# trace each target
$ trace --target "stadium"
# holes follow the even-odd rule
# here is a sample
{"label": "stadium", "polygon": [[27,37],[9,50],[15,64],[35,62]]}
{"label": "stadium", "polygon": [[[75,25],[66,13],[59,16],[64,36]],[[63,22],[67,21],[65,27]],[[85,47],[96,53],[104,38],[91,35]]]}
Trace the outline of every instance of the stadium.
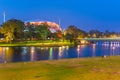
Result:
{"label": "stadium", "polygon": [[59,24],[55,23],[56,22],[43,21],[32,21],[30,22],[25,22],[25,25],[29,25],[26,23],[30,23],[28,24],[36,26],[44,24],[49,26],[50,28],[49,27],[50,31],[55,32],[62,29],[60,28]]}

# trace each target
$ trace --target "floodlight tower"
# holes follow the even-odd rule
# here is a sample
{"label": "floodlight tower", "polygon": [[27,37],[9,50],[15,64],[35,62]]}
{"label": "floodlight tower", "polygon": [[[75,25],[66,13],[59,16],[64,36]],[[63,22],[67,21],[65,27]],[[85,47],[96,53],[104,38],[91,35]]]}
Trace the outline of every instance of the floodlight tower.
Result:
{"label": "floodlight tower", "polygon": [[3,21],[5,24],[6,18],[6,14],[4,10],[3,15]]}
{"label": "floodlight tower", "polygon": [[59,20],[59,27],[60,29],[60,25],[61,23],[59,18]]}

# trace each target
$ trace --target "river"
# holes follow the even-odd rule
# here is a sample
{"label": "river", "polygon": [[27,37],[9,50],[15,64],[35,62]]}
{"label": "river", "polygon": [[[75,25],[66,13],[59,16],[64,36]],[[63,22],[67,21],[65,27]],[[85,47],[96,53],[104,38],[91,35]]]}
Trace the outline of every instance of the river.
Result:
{"label": "river", "polygon": [[107,56],[120,55],[120,41],[108,41],[110,42],[104,41],[99,41],[93,44],[87,45],[78,45],[74,47],[65,46],[57,47],[32,47],[34,46],[30,47],[0,47],[0,63],[19,62],[33,61],[46,60],[55,60],[69,58],[75,58],[92,57],[102,56],[106,55]]}

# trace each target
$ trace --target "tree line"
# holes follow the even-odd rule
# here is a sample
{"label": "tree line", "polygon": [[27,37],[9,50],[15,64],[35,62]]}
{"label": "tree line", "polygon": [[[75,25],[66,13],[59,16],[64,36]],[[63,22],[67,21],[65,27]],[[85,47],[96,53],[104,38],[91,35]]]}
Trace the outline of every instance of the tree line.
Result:
{"label": "tree line", "polygon": [[66,30],[62,31],[63,30],[58,30],[55,32],[50,31],[50,26],[49,26],[46,24],[37,25],[33,25],[28,22],[26,26],[23,21],[15,19],[11,19],[7,21],[1,25],[0,30],[0,38],[5,40],[7,42],[21,41],[25,40],[23,41],[34,40],[56,40],[54,41],[61,40],[70,40],[68,41],[72,42],[78,39],[83,38],[102,38],[115,37],[119,37],[119,35],[120,33],[110,32],[109,31],[101,32],[98,30],[91,30],[88,32],[85,31],[80,29],[77,27],[73,25],[68,26],[68,28]]}

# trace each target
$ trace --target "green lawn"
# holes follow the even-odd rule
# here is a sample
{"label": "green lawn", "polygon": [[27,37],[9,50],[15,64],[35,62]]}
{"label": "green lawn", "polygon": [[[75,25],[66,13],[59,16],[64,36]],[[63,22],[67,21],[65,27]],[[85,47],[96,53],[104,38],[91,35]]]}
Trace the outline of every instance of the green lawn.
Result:
{"label": "green lawn", "polygon": [[0,80],[120,80],[120,56],[113,56],[115,57],[111,57],[103,58],[102,57],[96,58],[90,58],[74,59],[70,59],[56,60],[44,61],[32,62],[16,63],[12,63],[0,64]]}
{"label": "green lawn", "polygon": [[21,41],[21,42],[7,43],[0,42],[0,46],[2,47],[3,46],[41,46],[46,47],[46,46],[48,47],[51,46],[49,47],[54,46],[71,46],[75,44],[73,43],[68,42],[70,41],[63,41],[65,42],[61,41]]}

